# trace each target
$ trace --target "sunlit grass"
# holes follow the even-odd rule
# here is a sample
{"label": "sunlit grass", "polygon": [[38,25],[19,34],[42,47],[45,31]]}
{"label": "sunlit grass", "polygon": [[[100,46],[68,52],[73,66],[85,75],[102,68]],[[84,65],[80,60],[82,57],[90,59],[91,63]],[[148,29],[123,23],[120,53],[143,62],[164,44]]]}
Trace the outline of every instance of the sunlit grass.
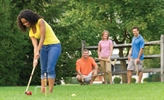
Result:
{"label": "sunlit grass", "polygon": [[[46,98],[45,95],[40,93],[40,88],[36,88],[35,86],[30,86],[29,90],[33,92],[32,96],[28,96],[24,94],[26,87],[0,87],[0,100],[164,100],[164,87],[163,89],[164,83],[156,82],[157,83],[152,83],[134,84],[120,84],[106,85],[102,84],[86,85],[82,86],[78,85],[59,85],[54,87],[54,92],[51,94],[47,94]],[[71,94],[76,94],[76,96],[71,96]]]}

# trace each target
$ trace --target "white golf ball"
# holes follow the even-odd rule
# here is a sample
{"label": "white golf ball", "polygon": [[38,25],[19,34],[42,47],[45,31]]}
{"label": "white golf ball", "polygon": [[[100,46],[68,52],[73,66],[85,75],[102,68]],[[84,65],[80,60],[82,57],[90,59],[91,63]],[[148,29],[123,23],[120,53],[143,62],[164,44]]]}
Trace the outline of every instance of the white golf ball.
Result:
{"label": "white golf ball", "polygon": [[71,96],[76,96],[76,94],[72,94]]}

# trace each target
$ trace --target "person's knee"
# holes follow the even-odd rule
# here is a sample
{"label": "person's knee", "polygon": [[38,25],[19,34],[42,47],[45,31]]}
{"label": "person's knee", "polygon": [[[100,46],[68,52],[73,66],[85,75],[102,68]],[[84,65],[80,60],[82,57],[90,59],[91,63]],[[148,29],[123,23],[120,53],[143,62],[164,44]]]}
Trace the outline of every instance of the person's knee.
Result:
{"label": "person's knee", "polygon": [[77,81],[81,82],[81,78],[78,74],[77,79]]}
{"label": "person's knee", "polygon": [[131,70],[127,70],[127,73],[131,73],[132,71]]}
{"label": "person's knee", "polygon": [[139,71],[139,74],[142,75],[144,73],[141,71]]}
{"label": "person's knee", "polygon": [[94,69],[96,70],[93,70],[92,74],[93,76],[97,76],[98,70]]}
{"label": "person's knee", "polygon": [[77,80],[78,82],[82,82],[81,81],[78,77]]}
{"label": "person's knee", "polygon": [[95,68],[94,73],[97,73],[99,71],[96,69]]}
{"label": "person's knee", "polygon": [[132,76],[132,71],[130,70],[127,71],[127,76],[130,77]]}
{"label": "person's knee", "polygon": [[142,73],[143,73],[141,69],[139,72]]}

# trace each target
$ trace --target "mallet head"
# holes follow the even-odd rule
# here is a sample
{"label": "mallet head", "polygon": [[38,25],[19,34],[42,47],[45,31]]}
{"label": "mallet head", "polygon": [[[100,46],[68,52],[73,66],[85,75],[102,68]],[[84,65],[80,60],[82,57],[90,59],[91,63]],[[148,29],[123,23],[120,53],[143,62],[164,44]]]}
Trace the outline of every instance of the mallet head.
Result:
{"label": "mallet head", "polygon": [[25,94],[28,95],[32,95],[32,92],[30,91],[26,91]]}

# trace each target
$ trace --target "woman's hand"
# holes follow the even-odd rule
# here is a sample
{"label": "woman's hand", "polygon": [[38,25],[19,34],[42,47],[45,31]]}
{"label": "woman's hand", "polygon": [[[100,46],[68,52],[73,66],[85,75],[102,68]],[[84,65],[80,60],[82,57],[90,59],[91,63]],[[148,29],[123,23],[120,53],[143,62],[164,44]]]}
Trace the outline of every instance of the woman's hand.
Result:
{"label": "woman's hand", "polygon": [[109,63],[111,61],[111,57],[109,56],[107,60]]}
{"label": "woman's hand", "polygon": [[37,50],[34,54],[33,65],[35,68],[37,66],[39,57],[40,57],[40,55],[38,51]]}
{"label": "woman's hand", "polygon": [[36,51],[34,55],[34,59],[39,59],[40,56],[39,51]]}
{"label": "woman's hand", "polygon": [[38,59],[34,59],[33,62],[33,67],[36,67],[38,63]]}
{"label": "woman's hand", "polygon": [[99,57],[98,60],[101,60],[103,58]]}

